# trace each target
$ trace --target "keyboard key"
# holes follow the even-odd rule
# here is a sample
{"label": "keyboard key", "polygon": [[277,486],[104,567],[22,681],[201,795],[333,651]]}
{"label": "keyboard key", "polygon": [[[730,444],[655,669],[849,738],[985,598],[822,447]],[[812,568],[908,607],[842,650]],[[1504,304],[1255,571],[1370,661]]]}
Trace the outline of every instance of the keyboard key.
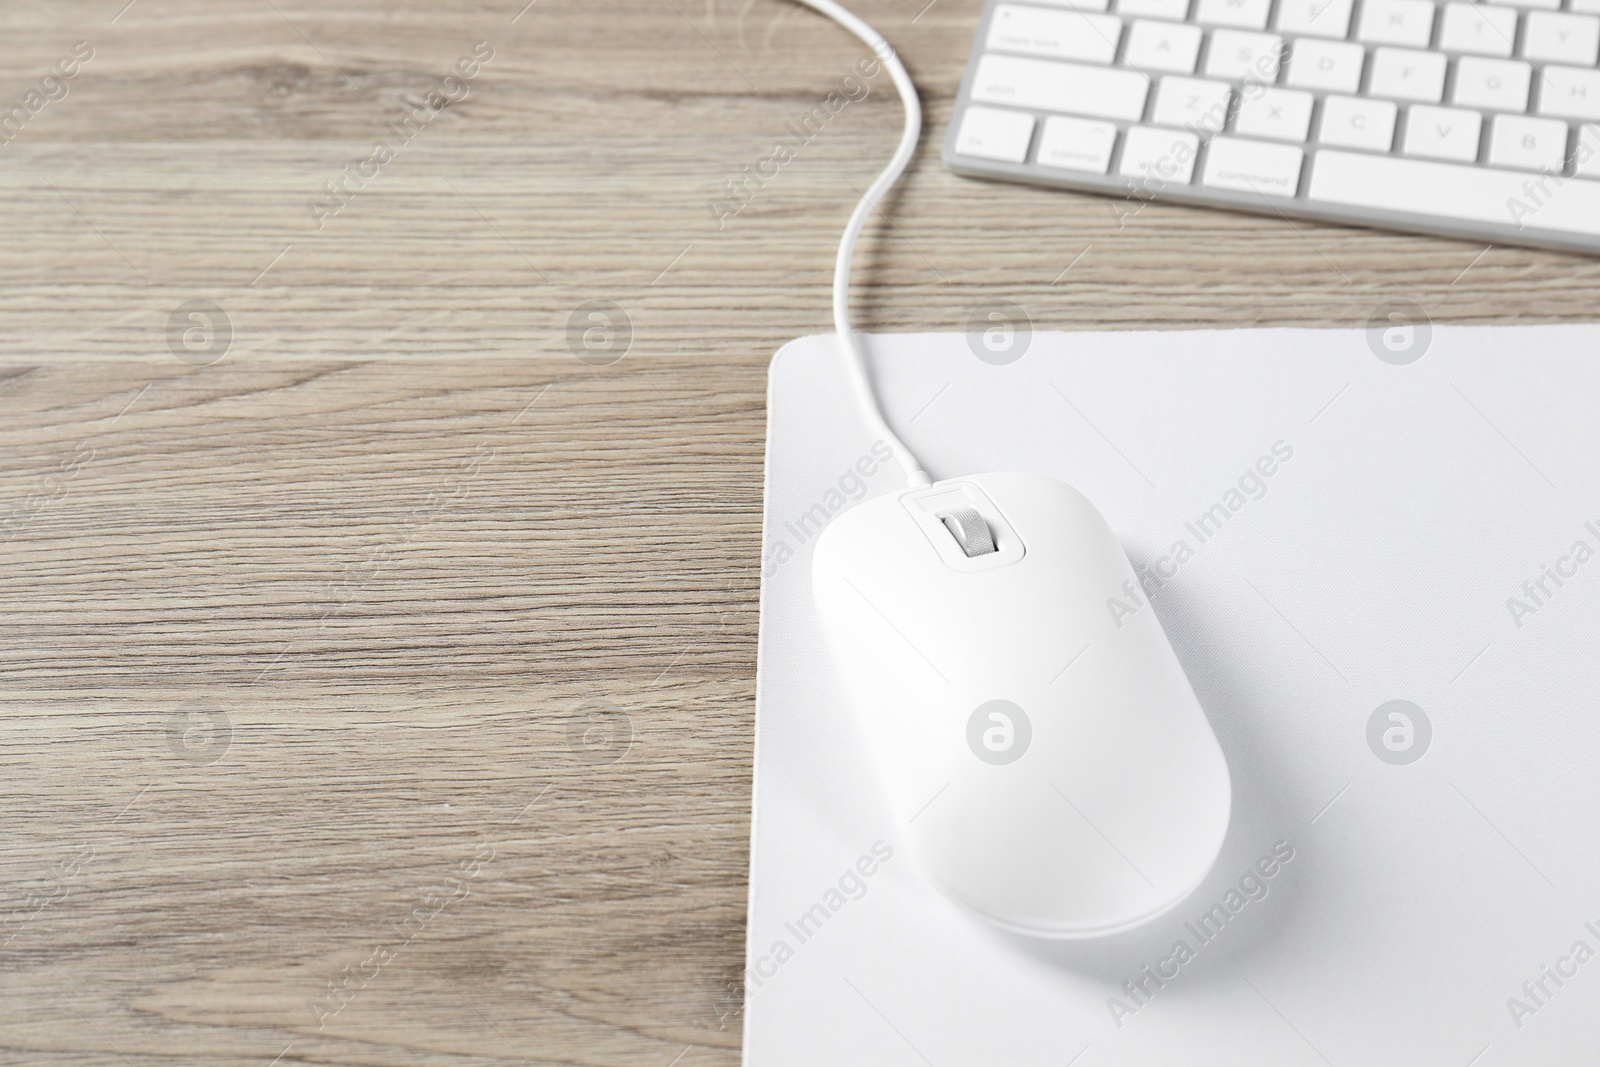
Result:
{"label": "keyboard key", "polygon": [[1532,70],[1528,64],[1517,61],[1492,59],[1468,56],[1458,60],[1451,102],[1466,106],[1513,112],[1527,111],[1528,93]]}
{"label": "keyboard key", "polygon": [[1488,160],[1489,165],[1558,172],[1563,172],[1568,128],[1566,123],[1559,120],[1500,115],[1492,120]]}
{"label": "keyboard key", "polygon": [[1600,0],[1570,0],[1569,7],[1570,11],[1579,13],[1600,14]]}
{"label": "keyboard key", "polygon": [[1600,72],[1557,66],[1549,66],[1543,69],[1540,87],[1538,112],[1544,115],[1588,119],[1600,119]]}
{"label": "keyboard key", "polygon": [[[1443,219],[1537,227],[1558,233],[1566,231],[1600,237],[1600,182],[1540,176],[1532,179],[1524,172],[1323,149],[1314,156],[1307,196],[1313,201]],[[1528,189],[1544,181],[1545,193]]]}
{"label": "keyboard key", "polygon": [[1390,101],[1329,95],[1324,101],[1318,139],[1322,144],[1386,152],[1391,151],[1398,107]]}
{"label": "keyboard key", "polygon": [[1002,3],[996,8],[987,40],[988,48],[1059,59],[1080,60],[1103,64],[1110,64],[1115,56],[1121,32],[1122,20],[1114,16],[1070,10],[1051,10]]}
{"label": "keyboard key", "polygon": [[1232,87],[1224,82],[1169,76],[1161,79],[1157,94],[1152,120],[1155,124],[1190,128],[1211,135],[1221,131],[1225,126],[1232,97]]}
{"label": "keyboard key", "polygon": [[956,141],[956,152],[963,155],[1021,164],[1026,158],[1035,122],[1033,115],[1024,113],[970,105],[964,113]]}
{"label": "keyboard key", "polygon": [[1526,16],[1522,54],[1528,59],[1592,67],[1597,62],[1597,50],[1600,46],[1600,19],[1590,16],[1541,11],[1533,11]]}
{"label": "keyboard key", "polygon": [[1119,0],[1117,9],[1120,14],[1130,17],[1148,17],[1180,22],[1186,19],[1190,0]]}
{"label": "keyboard key", "polygon": [[1194,21],[1204,24],[1255,30],[1265,29],[1271,0],[1198,0]]}
{"label": "keyboard key", "polygon": [[1402,148],[1404,155],[1469,162],[1476,160],[1482,119],[1478,112],[1416,104],[1408,110]]}
{"label": "keyboard key", "polygon": [[1184,24],[1140,20],[1132,24],[1124,54],[1124,63],[1137,69],[1185,74],[1193,74],[1203,33],[1198,27]]}
{"label": "keyboard key", "polygon": [[1113,123],[1058,116],[1052,116],[1046,119],[1040,141],[1036,162],[1045,166],[1103,174],[1107,172],[1118,129]]}
{"label": "keyboard key", "polygon": [[1108,0],[1032,0],[1032,2],[1064,8],[1095,12],[1104,12],[1108,6]]}
{"label": "keyboard key", "polygon": [[1135,71],[1084,66],[1070,63],[985,54],[979,60],[972,84],[971,99],[983,103],[1006,104],[1096,117],[1137,121],[1142,116],[1149,83],[1148,77]]}
{"label": "keyboard key", "polygon": [[1245,136],[1300,142],[1307,138],[1314,97],[1310,93],[1283,89],[1268,89],[1258,95],[1246,94],[1242,96],[1235,123],[1235,132]]}
{"label": "keyboard key", "polygon": [[1155,188],[1168,184],[1190,184],[1199,139],[1191,132],[1136,126],[1127,131],[1118,173],[1127,177],[1148,177]]}
{"label": "keyboard key", "polygon": [[1357,36],[1362,42],[1425,48],[1430,44],[1435,5],[1429,0],[1368,0],[1363,6]]}
{"label": "keyboard key", "polygon": [[1441,100],[1448,58],[1440,53],[1411,51],[1392,48],[1378,48],[1373,51],[1371,77],[1368,89],[1369,95],[1437,104]]}
{"label": "keyboard key", "polygon": [[1352,5],[1351,0],[1279,0],[1275,28],[1281,33],[1340,39],[1347,37]]}
{"label": "keyboard key", "polygon": [[1511,56],[1516,32],[1517,13],[1509,8],[1477,3],[1452,2],[1445,4],[1438,49],[1490,56]]}
{"label": "keyboard key", "polygon": [[1294,88],[1314,89],[1353,94],[1358,90],[1366,52],[1359,44],[1303,38],[1294,41],[1291,48],[1287,84]]}
{"label": "keyboard key", "polygon": [[1249,79],[1266,84],[1275,83],[1284,40],[1276,35],[1244,32],[1233,30],[1217,30],[1212,33],[1205,71],[1207,76],[1234,80]]}
{"label": "keyboard key", "polygon": [[1573,153],[1574,172],[1580,176],[1600,177],[1600,125],[1584,124],[1578,127],[1575,147]]}
{"label": "keyboard key", "polygon": [[1513,7],[1524,8],[1537,8],[1553,10],[1559,10],[1561,6],[1561,0],[1494,0],[1494,2],[1506,4]]}
{"label": "keyboard key", "polygon": [[1209,186],[1283,197],[1293,197],[1297,191],[1304,155],[1300,148],[1218,136],[1209,143],[1202,183]]}

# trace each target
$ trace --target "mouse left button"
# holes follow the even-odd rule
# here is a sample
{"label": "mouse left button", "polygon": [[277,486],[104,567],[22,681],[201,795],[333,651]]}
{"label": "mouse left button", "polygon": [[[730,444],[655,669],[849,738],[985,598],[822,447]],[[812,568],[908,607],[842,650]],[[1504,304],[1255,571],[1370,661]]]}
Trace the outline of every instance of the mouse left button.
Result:
{"label": "mouse left button", "polygon": [[994,539],[988,525],[976,509],[971,507],[957,507],[939,516],[943,524],[951,533],[967,558],[996,552]]}

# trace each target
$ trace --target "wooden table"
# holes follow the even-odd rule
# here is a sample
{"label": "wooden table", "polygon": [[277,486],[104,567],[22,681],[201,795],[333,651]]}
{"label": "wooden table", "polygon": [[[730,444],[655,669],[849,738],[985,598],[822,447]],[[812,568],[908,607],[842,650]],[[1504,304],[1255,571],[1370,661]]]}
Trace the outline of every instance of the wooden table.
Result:
{"label": "wooden table", "polygon": [[[891,149],[901,112],[885,76],[852,91],[844,80],[866,49],[788,0],[437,0],[428,4],[372,0],[33,0],[0,12],[0,116],[20,104],[0,154],[8,224],[0,255],[0,535],[3,539],[0,1064],[735,1064],[738,1058],[755,662],[765,363],[786,339],[830,329],[827,292],[836,237],[849,208]],[[1593,317],[1597,263],[1577,258],[1076,196],[957,180],[935,158],[980,0],[877,0],[863,9],[898,46],[926,94],[924,153],[859,257],[859,324],[870,331],[963,329],[974,306],[1001,300],[1025,307],[1039,329],[1358,324],[1387,300],[1414,301],[1436,320],[1543,321]],[[760,166],[832,90],[856,93],[783,167]],[[724,183],[743,180],[749,200],[731,212]]]}

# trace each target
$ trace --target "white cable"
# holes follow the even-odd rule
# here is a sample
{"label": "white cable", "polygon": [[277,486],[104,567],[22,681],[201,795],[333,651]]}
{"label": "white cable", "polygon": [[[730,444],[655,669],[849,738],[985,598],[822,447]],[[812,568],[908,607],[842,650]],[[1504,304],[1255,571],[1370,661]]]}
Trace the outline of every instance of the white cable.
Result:
{"label": "white cable", "polygon": [[850,323],[849,293],[853,252],[862,229],[884,193],[897,181],[915,152],[921,131],[921,108],[916,86],[891,46],[873,27],[832,0],[799,0],[803,4],[829,17],[869,46],[889,72],[905,107],[905,126],[893,157],[859,201],[845,228],[837,251],[832,296],[834,322],[840,348],[857,402],[874,434],[889,446],[906,473],[908,484],[914,488],[931,484],[931,479],[921,468],[918,461],[885,421]]}

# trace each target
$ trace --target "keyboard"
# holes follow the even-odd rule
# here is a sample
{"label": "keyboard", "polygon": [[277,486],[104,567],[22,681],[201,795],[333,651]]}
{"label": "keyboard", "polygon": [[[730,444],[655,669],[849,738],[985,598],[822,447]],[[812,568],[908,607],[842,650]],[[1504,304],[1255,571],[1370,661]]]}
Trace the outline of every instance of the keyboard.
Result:
{"label": "keyboard", "polygon": [[1418,0],[988,0],[942,150],[946,166],[963,175],[1262,213],[1600,255],[1600,0],[1519,0],[1514,4]]}

